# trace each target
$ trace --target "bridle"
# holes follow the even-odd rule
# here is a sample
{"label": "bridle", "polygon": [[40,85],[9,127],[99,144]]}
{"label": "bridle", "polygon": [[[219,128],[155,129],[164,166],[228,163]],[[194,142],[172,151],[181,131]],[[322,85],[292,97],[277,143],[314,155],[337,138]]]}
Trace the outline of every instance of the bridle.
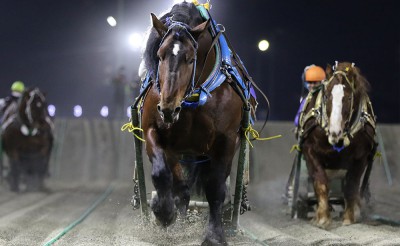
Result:
{"label": "bridle", "polygon": [[[173,30],[174,29],[178,29],[177,32],[173,35],[180,36],[182,31],[187,34],[194,47],[195,51],[195,55],[193,63],[193,69],[190,83],[189,83],[184,96],[182,100],[181,99],[181,103],[184,101],[193,94],[195,87],[195,74],[197,58],[198,43],[197,42],[194,38],[189,31],[190,27],[186,24],[182,22],[174,21],[171,20],[171,18],[167,18],[167,21],[168,29],[164,36],[163,37],[159,45],[160,48],[164,42],[166,38]],[[161,94],[161,88],[159,78],[159,69],[161,61],[159,61],[157,69],[157,73],[155,82],[159,94]]]}
{"label": "bridle", "polygon": [[42,102],[40,103],[44,104],[45,99],[42,93],[41,93],[37,88],[29,92],[29,97],[26,103],[25,113],[29,121],[29,123],[33,124],[34,122],[32,114],[32,104],[36,94],[39,98],[40,98]]}
{"label": "bridle", "polygon": [[338,70],[340,71],[335,71],[332,76],[329,80],[323,83],[323,94],[324,96],[322,102],[322,116],[324,119],[326,125],[325,128],[327,135],[329,135],[329,126],[330,122],[328,118],[326,107],[327,103],[326,91],[328,86],[333,79],[339,75],[343,76],[348,85],[350,86],[351,90],[351,91],[350,114],[345,122],[345,125],[343,131],[343,136],[346,140],[347,136],[350,132],[351,128],[351,120],[353,116],[354,112],[354,93],[355,95],[354,81],[350,81],[348,77],[346,72],[342,71]]}

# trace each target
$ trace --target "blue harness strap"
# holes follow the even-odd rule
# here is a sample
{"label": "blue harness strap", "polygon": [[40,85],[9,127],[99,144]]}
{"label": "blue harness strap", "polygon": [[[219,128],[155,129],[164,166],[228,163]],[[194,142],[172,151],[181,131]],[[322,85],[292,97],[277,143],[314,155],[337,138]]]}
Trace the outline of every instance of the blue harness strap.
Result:
{"label": "blue harness strap", "polygon": [[[182,108],[196,108],[205,104],[210,96],[211,98],[211,92],[217,88],[229,78],[236,83],[241,89],[246,100],[249,100],[251,96],[256,100],[256,95],[249,81],[244,81],[237,68],[232,64],[236,63],[240,63],[245,71],[247,72],[240,58],[236,54],[236,59],[232,61],[233,54],[229,46],[226,38],[223,32],[212,18],[208,10],[204,8],[204,6],[199,5],[198,8],[204,20],[210,20],[210,33],[214,39],[221,32],[215,45],[216,57],[216,63],[215,63],[212,71],[206,80],[199,87],[194,89],[182,102]],[[140,96],[144,90],[149,87],[149,83],[154,83],[151,79],[150,72],[147,72],[146,78],[142,83],[140,90]],[[156,83],[158,87],[158,78],[156,78],[157,82]],[[171,25],[176,25],[173,21]],[[254,121],[252,118],[251,120],[252,124]],[[194,80],[192,77],[192,84]]]}
{"label": "blue harness strap", "polygon": [[[247,100],[252,96],[256,98],[254,90],[253,89],[253,93],[250,93],[251,89],[250,83],[243,81],[242,77],[236,67],[232,65],[232,53],[227,42],[226,38],[222,32],[215,46],[217,57],[216,61],[217,69],[213,69],[213,71],[203,84],[193,92],[198,96],[198,101],[186,100],[182,103],[183,107],[193,108],[204,105],[209,97],[211,97],[211,92],[221,85],[226,79],[228,77],[234,80],[240,87],[243,91]],[[214,38],[221,31],[214,19],[212,19],[209,13],[203,6],[199,5],[197,7],[205,20],[211,19],[211,34]],[[243,66],[243,63],[239,57],[239,61]]]}

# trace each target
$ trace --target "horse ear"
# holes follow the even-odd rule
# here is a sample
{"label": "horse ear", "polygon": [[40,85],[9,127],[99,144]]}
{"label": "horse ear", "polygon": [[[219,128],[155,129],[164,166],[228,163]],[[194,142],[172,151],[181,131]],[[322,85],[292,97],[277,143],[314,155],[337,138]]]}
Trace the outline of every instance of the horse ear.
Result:
{"label": "horse ear", "polygon": [[333,73],[333,70],[332,65],[328,64],[327,64],[326,68],[326,72],[327,78],[328,78],[332,77]]}
{"label": "horse ear", "polygon": [[207,29],[210,24],[210,19],[208,19],[208,20],[200,24],[192,29],[191,30],[190,32],[193,37],[197,40],[198,40],[198,39],[203,32],[203,31]]}
{"label": "horse ear", "polygon": [[152,23],[153,26],[160,36],[161,37],[163,37],[166,33],[168,29],[153,13],[151,13]]}

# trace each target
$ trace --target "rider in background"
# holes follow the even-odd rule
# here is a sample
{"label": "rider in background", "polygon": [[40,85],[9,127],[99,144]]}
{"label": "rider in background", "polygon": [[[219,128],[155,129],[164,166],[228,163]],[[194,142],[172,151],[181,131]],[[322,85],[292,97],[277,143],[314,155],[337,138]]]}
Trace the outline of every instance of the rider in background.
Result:
{"label": "rider in background", "polygon": [[325,70],[321,67],[313,64],[312,65],[306,66],[302,75],[302,79],[304,87],[305,88],[309,91],[313,92],[315,89],[319,88],[319,87],[326,78]]}
{"label": "rider in background", "polygon": [[3,116],[1,122],[3,119],[13,107],[9,107],[12,105],[17,105],[18,101],[22,94],[25,88],[25,86],[23,82],[21,81],[16,81],[12,84],[11,89],[11,95],[8,96],[0,99],[0,114]]}
{"label": "rider in background", "polygon": [[306,66],[302,75],[302,80],[304,88],[308,90],[304,94],[304,89],[302,91],[302,95],[300,101],[301,103],[298,111],[295,118],[295,126],[298,127],[299,122],[299,118],[305,102],[305,100],[304,100],[309,92],[313,92],[319,89],[322,83],[326,78],[326,74],[323,68],[319,66],[312,64],[313,65]]}

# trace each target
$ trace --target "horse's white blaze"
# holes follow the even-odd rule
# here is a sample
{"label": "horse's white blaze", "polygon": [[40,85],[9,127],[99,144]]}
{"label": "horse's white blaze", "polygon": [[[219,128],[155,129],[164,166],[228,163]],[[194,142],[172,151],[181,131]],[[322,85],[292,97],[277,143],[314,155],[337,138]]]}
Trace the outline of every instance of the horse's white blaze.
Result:
{"label": "horse's white blaze", "polygon": [[330,133],[334,133],[338,134],[341,129],[342,117],[342,100],[344,96],[344,85],[338,84],[333,87],[332,92],[332,110],[330,118],[330,125],[329,129]]}
{"label": "horse's white blaze", "polygon": [[175,55],[175,57],[178,53],[180,49],[180,48],[179,44],[175,43],[174,46],[173,51],[173,55]]}

